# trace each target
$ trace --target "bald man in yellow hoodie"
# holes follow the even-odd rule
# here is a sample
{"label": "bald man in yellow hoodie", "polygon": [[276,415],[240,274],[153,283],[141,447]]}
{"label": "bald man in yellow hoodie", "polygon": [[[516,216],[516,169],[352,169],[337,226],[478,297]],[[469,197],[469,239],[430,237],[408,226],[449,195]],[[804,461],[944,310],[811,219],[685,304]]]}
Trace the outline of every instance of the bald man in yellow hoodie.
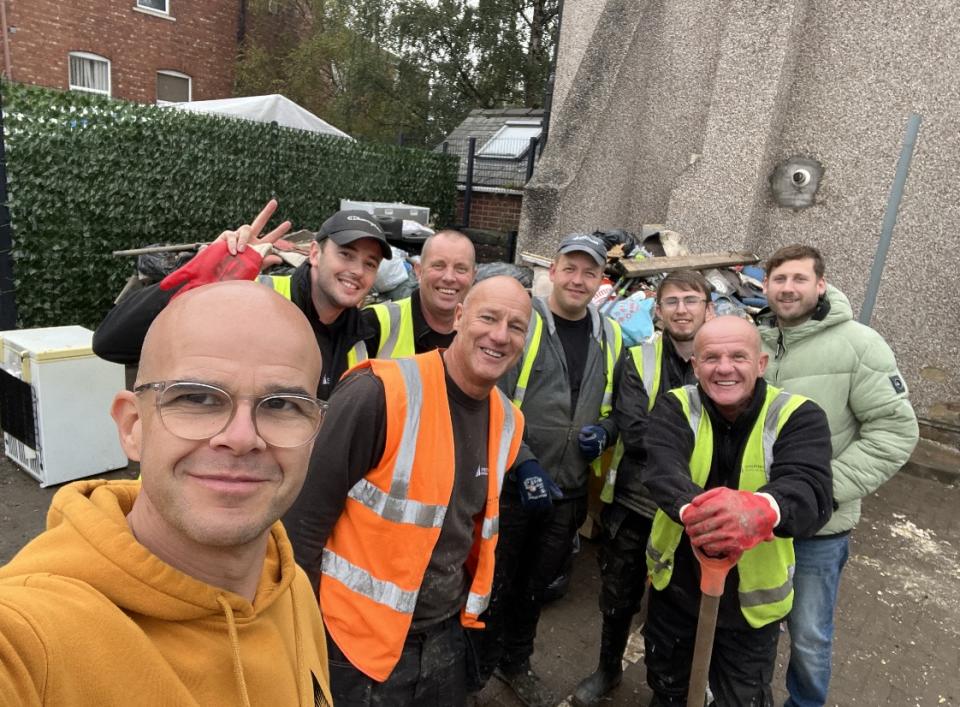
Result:
{"label": "bald man in yellow hoodie", "polygon": [[230,282],[201,287],[178,298],[159,315],[146,337],[136,390],[119,392],[111,409],[127,456],[141,462],[142,482],[81,481],[62,488],[54,497],[47,519],[48,528],[0,570],[0,704],[7,705],[105,706],[112,705],[326,705],[330,702],[325,636],[314,593],[295,560],[279,518],[296,497],[304,479],[312,442],[322,420],[323,406],[314,397],[322,365],[310,325],[298,309],[273,292],[249,282]]}

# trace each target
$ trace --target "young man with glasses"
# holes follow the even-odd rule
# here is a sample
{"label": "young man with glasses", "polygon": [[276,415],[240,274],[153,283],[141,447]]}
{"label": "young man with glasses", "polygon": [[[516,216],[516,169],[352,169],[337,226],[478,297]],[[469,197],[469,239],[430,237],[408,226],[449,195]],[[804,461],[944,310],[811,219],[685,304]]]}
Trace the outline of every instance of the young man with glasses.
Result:
{"label": "young man with glasses", "polygon": [[639,610],[644,593],[646,577],[645,550],[657,506],[641,481],[640,473],[647,460],[643,441],[648,415],[658,397],[671,389],[697,383],[691,360],[696,333],[712,315],[711,286],[699,272],[687,270],[668,274],[658,288],[655,314],[663,325],[663,337],[629,349],[631,363],[622,366],[617,383],[617,398],[613,412],[620,435],[620,445],[606,481],[603,496],[607,504],[602,512],[603,538],[598,558],[601,574],[600,606],[602,622],[599,664],[596,671],[581,681],[574,694],[575,703],[582,706],[596,704],[621,682],[623,656],[629,636],[633,617]]}
{"label": "young man with glasses", "polygon": [[482,628],[479,617],[489,603],[499,524],[499,496],[504,474],[517,456],[523,430],[523,416],[494,385],[522,352],[531,310],[530,297],[516,279],[500,276],[479,282],[456,309],[456,334],[449,348],[400,359],[370,360],[350,371],[331,397],[329,419],[318,437],[304,489],[284,520],[297,556],[318,594],[329,636],[331,683],[335,704],[343,706],[376,704],[453,707],[464,704],[476,661],[467,654],[465,628]]}
{"label": "young man with glasses", "polygon": [[0,570],[0,691],[4,704],[29,705],[185,704],[294,705],[305,707],[330,704],[324,629],[311,586],[295,562],[279,518],[292,503],[303,483],[312,442],[322,420],[322,407],[314,395],[322,366],[310,325],[296,307],[267,289],[249,282],[226,282],[196,290],[176,299],[158,315],[146,335],[136,390],[118,392],[111,410],[126,454],[141,464],[142,482],[85,480],[65,486],[53,497],[47,529]]}
{"label": "young man with glasses", "polygon": [[830,521],[812,538],[796,541],[795,601],[788,622],[791,640],[791,655],[786,677],[787,707],[820,707],[826,703],[832,667],[833,619],[841,573],[848,556],[849,535],[859,520],[861,501],[897,472],[909,458],[918,440],[918,423],[892,351],[878,332],[853,320],[851,305],[844,294],[824,281],[824,260],[817,249],[804,245],[790,245],[777,250],[767,262],[764,285],[773,316],[770,327],[761,329],[764,348],[771,360],[764,377],[772,384],[815,400],[826,412],[831,431],[833,487],[837,506]]}

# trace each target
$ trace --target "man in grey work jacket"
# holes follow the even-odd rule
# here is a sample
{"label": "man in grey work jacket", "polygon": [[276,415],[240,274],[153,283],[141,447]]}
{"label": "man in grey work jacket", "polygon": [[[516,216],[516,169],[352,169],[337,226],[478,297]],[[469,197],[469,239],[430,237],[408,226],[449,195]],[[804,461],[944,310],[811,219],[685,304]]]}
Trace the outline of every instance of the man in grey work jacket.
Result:
{"label": "man in grey work jacket", "polygon": [[643,442],[648,416],[658,398],[669,390],[697,383],[692,363],[695,335],[713,313],[710,284],[698,271],[683,270],[669,273],[658,287],[656,313],[664,328],[663,337],[630,348],[616,384],[617,398],[613,414],[621,437],[601,495],[606,504],[602,513],[603,536],[598,557],[601,575],[600,605],[602,624],[599,664],[597,670],[579,683],[573,697],[576,707],[595,705],[621,682],[623,657],[634,615],[639,611],[646,580],[645,552],[657,506],[639,477],[646,462],[646,452]]}
{"label": "man in grey work jacket", "polygon": [[571,555],[574,536],[586,517],[588,474],[605,447],[616,441],[617,429],[612,416],[613,380],[623,350],[619,324],[601,315],[591,302],[601,283],[606,262],[606,248],[601,238],[577,233],[564,239],[549,270],[553,288],[547,299],[534,299],[534,311],[522,359],[498,384],[523,411],[528,422],[518,459],[505,481],[501,497],[500,531],[493,594],[480,649],[481,677],[485,679],[494,669],[526,705],[556,704],[529,664],[544,592]]}

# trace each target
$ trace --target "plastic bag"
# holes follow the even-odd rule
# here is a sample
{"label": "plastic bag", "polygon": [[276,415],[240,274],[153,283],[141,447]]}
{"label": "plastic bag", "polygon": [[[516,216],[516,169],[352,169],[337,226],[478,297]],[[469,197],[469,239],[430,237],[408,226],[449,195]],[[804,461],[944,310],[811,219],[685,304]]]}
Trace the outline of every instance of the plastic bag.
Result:
{"label": "plastic bag", "polygon": [[390,291],[402,284],[407,280],[409,271],[406,261],[407,253],[400,249],[391,246],[393,255],[392,259],[386,259],[382,260],[379,266],[377,276],[374,285],[376,291],[381,293]]}
{"label": "plastic bag", "polygon": [[612,306],[604,307],[603,313],[620,323],[623,335],[624,345],[628,347],[637,345],[649,339],[654,334],[653,313],[655,298],[644,297],[642,293],[637,293],[629,298],[617,301]]}

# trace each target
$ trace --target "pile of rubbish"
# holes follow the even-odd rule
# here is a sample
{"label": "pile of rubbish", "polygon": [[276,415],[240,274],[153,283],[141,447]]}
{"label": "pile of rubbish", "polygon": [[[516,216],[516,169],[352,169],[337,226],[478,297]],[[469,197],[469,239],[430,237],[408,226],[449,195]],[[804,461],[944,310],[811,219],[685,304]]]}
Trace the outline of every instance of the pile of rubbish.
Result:
{"label": "pile of rubbish", "polygon": [[[654,226],[644,226],[639,236],[623,229],[616,229],[594,232],[608,247],[608,259],[604,281],[593,300],[601,312],[619,322],[623,329],[625,345],[632,346],[647,341],[655,335],[654,308],[657,288],[669,272],[684,269],[699,270],[713,287],[712,298],[717,315],[736,315],[752,320],[766,307],[767,301],[762,289],[763,269],[756,265],[760,258],[749,252],[723,252],[691,255],[679,233]],[[535,266],[533,293],[540,296],[549,292],[546,268],[552,259],[523,251],[520,259]]]}

